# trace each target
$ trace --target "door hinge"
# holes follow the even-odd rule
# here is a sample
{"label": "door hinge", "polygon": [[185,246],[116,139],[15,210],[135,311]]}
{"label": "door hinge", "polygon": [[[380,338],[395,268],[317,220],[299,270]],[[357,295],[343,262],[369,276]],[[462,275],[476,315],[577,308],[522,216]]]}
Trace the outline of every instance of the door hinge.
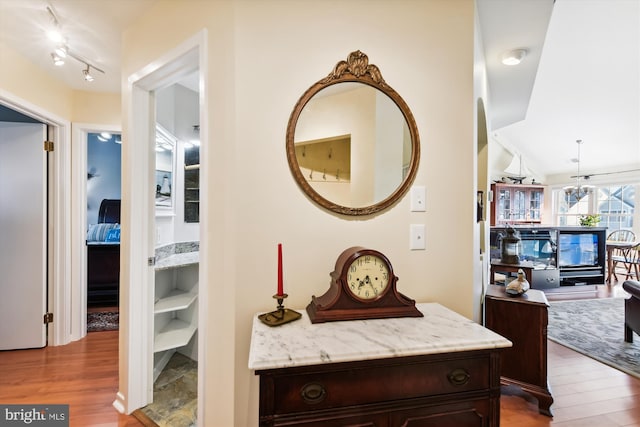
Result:
{"label": "door hinge", "polygon": [[44,151],[51,152],[55,151],[54,150],[54,142],[52,141],[44,141]]}
{"label": "door hinge", "polygon": [[45,313],[44,316],[44,324],[52,323],[53,321],[53,313]]}
{"label": "door hinge", "polygon": [[155,256],[151,257],[149,257],[148,260],[148,266],[155,266],[156,260]]}

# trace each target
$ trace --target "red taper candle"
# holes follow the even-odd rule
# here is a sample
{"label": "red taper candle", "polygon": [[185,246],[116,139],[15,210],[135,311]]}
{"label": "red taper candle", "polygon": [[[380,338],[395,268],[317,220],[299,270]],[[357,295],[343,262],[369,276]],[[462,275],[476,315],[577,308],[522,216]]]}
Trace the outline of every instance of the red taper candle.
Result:
{"label": "red taper candle", "polygon": [[277,294],[278,296],[282,296],[284,294],[283,289],[283,281],[282,260],[282,244],[278,243],[278,275],[277,290]]}

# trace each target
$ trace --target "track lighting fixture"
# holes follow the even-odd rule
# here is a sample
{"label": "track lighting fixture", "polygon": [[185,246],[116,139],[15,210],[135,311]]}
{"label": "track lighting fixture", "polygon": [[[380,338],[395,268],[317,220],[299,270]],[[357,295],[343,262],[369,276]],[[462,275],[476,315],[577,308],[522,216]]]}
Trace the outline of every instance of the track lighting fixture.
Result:
{"label": "track lighting fixture", "polygon": [[91,69],[98,72],[105,73],[102,69],[98,68],[89,61],[76,53],[71,52],[66,43],[67,43],[61,28],[60,22],[57,16],[51,6],[47,6],[47,10],[51,18],[52,24],[52,28],[47,34],[49,38],[55,42],[57,47],[55,49],[51,54],[52,60],[56,66],[60,66],[64,65],[66,56],[73,58],[87,67],[81,71],[85,80],[91,83],[94,79],[94,75],[91,74]]}

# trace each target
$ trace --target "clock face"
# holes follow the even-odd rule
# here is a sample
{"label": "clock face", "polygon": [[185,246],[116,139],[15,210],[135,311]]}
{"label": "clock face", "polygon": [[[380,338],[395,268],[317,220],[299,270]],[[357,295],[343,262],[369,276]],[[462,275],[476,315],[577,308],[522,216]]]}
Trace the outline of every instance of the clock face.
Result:
{"label": "clock face", "polygon": [[358,257],[350,264],[347,274],[347,287],[351,294],[357,298],[363,300],[368,301],[377,299],[386,293],[390,280],[389,268],[386,262],[381,258],[375,255],[369,254],[365,254]]}

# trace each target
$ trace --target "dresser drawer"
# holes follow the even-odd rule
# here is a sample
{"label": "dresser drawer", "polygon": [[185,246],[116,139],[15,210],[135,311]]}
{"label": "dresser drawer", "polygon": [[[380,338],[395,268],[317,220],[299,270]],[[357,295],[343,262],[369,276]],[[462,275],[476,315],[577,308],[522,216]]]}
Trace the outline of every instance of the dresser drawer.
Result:
{"label": "dresser drawer", "polygon": [[269,375],[262,374],[263,386],[273,388],[272,413],[277,414],[341,407],[403,399],[424,397],[486,389],[490,387],[489,357],[485,354],[480,356],[445,360],[418,360],[411,358],[388,359],[383,363],[363,362],[359,364],[345,364],[323,365],[300,371],[294,374],[283,371]]}

